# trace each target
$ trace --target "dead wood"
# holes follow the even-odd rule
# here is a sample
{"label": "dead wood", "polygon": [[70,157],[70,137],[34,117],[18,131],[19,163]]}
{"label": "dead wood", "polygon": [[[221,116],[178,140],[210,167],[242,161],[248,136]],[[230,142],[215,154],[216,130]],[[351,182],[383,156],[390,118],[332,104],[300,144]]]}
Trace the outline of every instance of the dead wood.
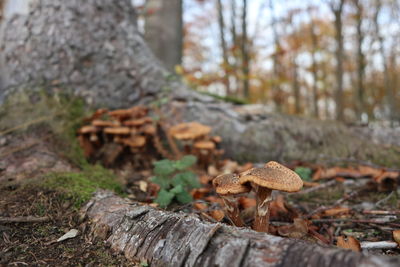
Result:
{"label": "dead wood", "polygon": [[82,210],[82,214],[89,219],[93,237],[104,238],[114,251],[124,254],[127,258],[137,261],[146,261],[152,266],[400,266],[400,257],[383,257],[323,246],[294,239],[283,238],[260,233],[244,228],[233,227],[222,224],[208,223],[203,221],[191,214],[167,212],[123,199],[107,191],[99,191]]}
{"label": "dead wood", "polygon": [[25,216],[27,217],[0,217],[0,223],[31,223],[46,222],[50,220],[51,219],[47,216],[41,217]]}

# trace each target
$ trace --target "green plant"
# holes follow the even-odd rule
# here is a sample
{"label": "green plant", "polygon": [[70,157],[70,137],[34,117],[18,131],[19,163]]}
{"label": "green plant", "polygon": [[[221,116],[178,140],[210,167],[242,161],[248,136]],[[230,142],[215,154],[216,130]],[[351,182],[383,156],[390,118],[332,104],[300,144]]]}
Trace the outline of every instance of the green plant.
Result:
{"label": "green plant", "polygon": [[154,172],[155,176],[151,178],[152,182],[160,186],[160,190],[154,202],[158,203],[162,207],[167,207],[174,199],[183,204],[188,203],[192,201],[192,197],[189,192],[191,189],[200,187],[200,184],[195,174],[188,169],[198,161],[196,157],[191,155],[187,155],[176,161],[165,159],[154,163]]}
{"label": "green plant", "polygon": [[294,170],[302,179],[302,180],[306,181],[310,181],[311,179],[312,170],[310,168],[304,167],[298,167]]}

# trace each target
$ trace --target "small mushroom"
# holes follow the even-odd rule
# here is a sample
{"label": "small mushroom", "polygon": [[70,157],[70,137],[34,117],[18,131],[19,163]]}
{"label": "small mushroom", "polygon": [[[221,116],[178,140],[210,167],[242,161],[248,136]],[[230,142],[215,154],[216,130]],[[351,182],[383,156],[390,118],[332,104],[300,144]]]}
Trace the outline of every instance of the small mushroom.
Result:
{"label": "small mushroom", "polygon": [[144,118],[134,119],[128,120],[123,122],[123,123],[125,126],[129,126],[138,127],[143,125],[147,123],[151,123],[153,121],[152,118],[148,117],[142,117]]}
{"label": "small mushroom", "polygon": [[240,211],[236,200],[234,196],[240,194],[249,192],[252,189],[246,185],[241,185],[239,182],[239,177],[235,174],[224,174],[216,177],[213,181],[213,185],[216,191],[222,198],[226,207],[226,212],[229,218],[235,226],[241,227],[245,225],[240,215]]}
{"label": "small mushroom", "polygon": [[205,135],[209,134],[211,132],[211,128],[202,124],[195,122],[192,122],[188,123],[182,123],[172,127],[169,130],[169,134],[176,139],[181,140],[193,140]]}
{"label": "small mushroom", "polygon": [[100,127],[115,127],[119,126],[118,122],[114,121],[97,120],[93,120],[92,123],[93,126]]}
{"label": "small mushroom", "polygon": [[262,168],[253,168],[240,174],[239,182],[243,185],[250,183],[256,194],[256,201],[257,203],[256,212],[253,229],[260,232],[268,232],[269,224],[269,205],[272,199],[271,194],[272,190],[278,190],[288,192],[295,192],[300,190],[303,186],[303,182],[299,176],[294,172],[276,162]]}
{"label": "small mushroom", "polygon": [[121,137],[129,135],[131,133],[131,129],[127,127],[108,127],[104,129],[104,133],[106,134],[113,135],[113,141],[116,143],[120,143],[122,139]]}

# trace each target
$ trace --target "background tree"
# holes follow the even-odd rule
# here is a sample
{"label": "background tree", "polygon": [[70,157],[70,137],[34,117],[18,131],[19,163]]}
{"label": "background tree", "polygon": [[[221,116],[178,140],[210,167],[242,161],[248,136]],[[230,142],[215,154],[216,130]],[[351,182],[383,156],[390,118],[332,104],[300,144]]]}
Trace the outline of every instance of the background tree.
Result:
{"label": "background tree", "polygon": [[181,64],[182,60],[183,43],[182,0],[170,0],[166,1],[154,0],[147,0],[146,3],[145,30],[145,39],[154,53],[164,64],[169,71],[174,71],[175,66]]}

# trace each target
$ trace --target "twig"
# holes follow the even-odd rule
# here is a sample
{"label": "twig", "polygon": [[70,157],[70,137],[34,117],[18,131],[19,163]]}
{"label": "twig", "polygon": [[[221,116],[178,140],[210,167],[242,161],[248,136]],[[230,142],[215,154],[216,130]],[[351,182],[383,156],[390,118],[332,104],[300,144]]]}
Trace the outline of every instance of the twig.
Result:
{"label": "twig", "polygon": [[362,211],[363,214],[367,214],[380,215],[395,215],[400,214],[400,210],[393,211],[379,210],[366,210]]}
{"label": "twig", "polygon": [[314,187],[308,188],[304,190],[294,193],[294,195],[302,195],[314,192],[320,190],[321,190],[334,185],[335,183],[336,185],[336,180],[331,180],[327,182]]}
{"label": "twig", "polygon": [[0,223],[28,223],[45,222],[50,220],[50,218],[48,216],[40,217],[26,216],[28,217],[0,217]]}
{"label": "twig", "polygon": [[388,222],[388,221],[371,220],[353,219],[341,218],[337,218],[335,219],[318,219],[310,220],[314,223],[327,223],[342,222],[359,223],[363,223],[370,224],[368,223],[375,224],[384,224],[393,226],[398,227],[400,227],[400,224]]}
{"label": "twig", "polygon": [[378,207],[380,206],[389,200],[393,195],[394,191],[392,191],[389,195],[382,199],[377,202],[376,202],[375,206]]}
{"label": "twig", "polygon": [[361,242],[360,245],[362,249],[388,249],[397,248],[398,246],[399,245],[395,242],[391,241],[379,241],[375,242],[363,241],[365,242]]}

